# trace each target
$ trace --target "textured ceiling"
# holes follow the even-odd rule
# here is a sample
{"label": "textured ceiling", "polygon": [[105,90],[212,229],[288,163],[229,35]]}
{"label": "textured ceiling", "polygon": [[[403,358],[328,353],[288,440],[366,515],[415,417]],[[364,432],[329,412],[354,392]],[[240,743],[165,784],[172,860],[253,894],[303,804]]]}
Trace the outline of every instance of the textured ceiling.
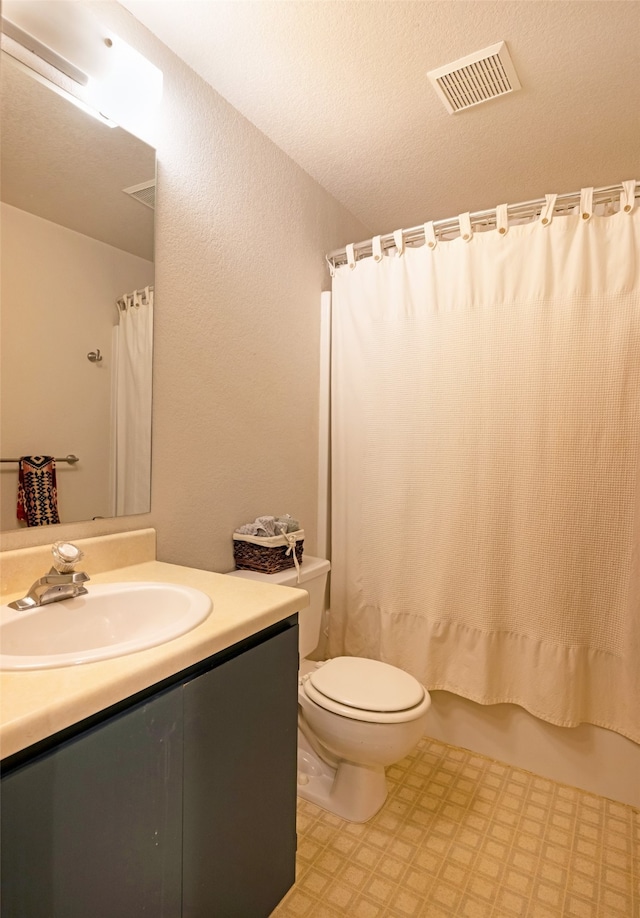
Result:
{"label": "textured ceiling", "polygon": [[154,215],[152,210],[123,193],[123,189],[155,178],[155,150],[119,128],[110,128],[86,114],[15,66],[4,54],[0,71],[0,108],[2,135],[2,149],[0,186],[3,201],[11,205],[146,259],[153,260]]}
{"label": "textured ceiling", "polygon": [[[492,206],[640,177],[640,3],[608,0],[532,2],[446,0],[442,2],[311,2],[172,0],[121,0],[122,4],[376,234]],[[427,71],[505,39],[524,89],[453,116],[448,114],[427,80]]]}

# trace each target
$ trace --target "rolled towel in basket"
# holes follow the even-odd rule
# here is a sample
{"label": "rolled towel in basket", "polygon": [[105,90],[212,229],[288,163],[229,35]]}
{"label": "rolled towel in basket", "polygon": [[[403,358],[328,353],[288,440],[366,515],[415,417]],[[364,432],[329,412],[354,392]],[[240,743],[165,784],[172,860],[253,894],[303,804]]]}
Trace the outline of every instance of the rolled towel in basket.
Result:
{"label": "rolled towel in basket", "polygon": [[260,537],[271,537],[299,530],[300,526],[299,522],[295,520],[288,514],[280,517],[266,516],[259,517],[252,523],[245,524],[237,528],[235,532],[242,535],[250,535]]}

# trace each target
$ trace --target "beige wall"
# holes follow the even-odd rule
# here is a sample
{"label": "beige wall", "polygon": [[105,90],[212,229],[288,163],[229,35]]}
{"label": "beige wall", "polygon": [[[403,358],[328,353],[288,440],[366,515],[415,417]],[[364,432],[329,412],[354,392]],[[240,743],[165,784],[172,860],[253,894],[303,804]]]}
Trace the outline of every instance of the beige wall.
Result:
{"label": "beige wall", "polygon": [[[236,526],[261,514],[289,512],[300,519],[308,533],[307,548],[314,548],[316,525],[320,291],[330,285],[323,254],[347,242],[368,237],[369,232],[324,190],[115,2],[92,2],[93,13],[164,71],[164,97],[158,125],[140,134],[157,148],[159,184],[157,202],[152,511],[149,515],[56,528],[55,537],[77,538],[129,528],[156,527],[159,559],[220,571],[232,568],[231,533]],[[52,531],[28,531],[2,536],[5,549],[52,541]]]}
{"label": "beige wall", "polygon": [[[62,520],[83,520],[110,515],[110,437],[112,328],[117,323],[116,298],[125,292],[153,282],[153,263],[7,205],[1,204],[2,243],[0,281],[1,323],[2,414],[0,439],[3,457],[40,454],[63,456],[73,452],[82,460],[76,465],[57,464],[58,510]],[[0,525],[3,530],[17,529],[16,506],[18,465],[1,464],[0,469]],[[99,348],[104,357],[100,363],[89,363],[86,354]]]}

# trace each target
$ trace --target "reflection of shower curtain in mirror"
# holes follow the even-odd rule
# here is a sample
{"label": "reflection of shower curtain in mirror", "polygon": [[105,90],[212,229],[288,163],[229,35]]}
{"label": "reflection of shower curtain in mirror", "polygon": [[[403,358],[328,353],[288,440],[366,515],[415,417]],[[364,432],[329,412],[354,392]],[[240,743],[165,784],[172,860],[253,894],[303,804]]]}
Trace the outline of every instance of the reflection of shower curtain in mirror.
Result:
{"label": "reflection of shower curtain in mirror", "polygon": [[152,391],[153,305],[153,288],[147,287],[118,299],[119,322],[114,335],[114,514],[121,515],[148,512],[150,507],[151,419]]}

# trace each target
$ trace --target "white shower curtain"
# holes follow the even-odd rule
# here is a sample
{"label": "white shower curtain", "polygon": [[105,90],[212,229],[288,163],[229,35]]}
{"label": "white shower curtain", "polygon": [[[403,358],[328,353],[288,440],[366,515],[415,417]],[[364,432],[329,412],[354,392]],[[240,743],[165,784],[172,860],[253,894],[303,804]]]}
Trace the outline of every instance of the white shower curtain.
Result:
{"label": "white shower curtain", "polygon": [[116,338],[115,405],[115,515],[146,513],[150,508],[152,379],[153,323],[153,288],[148,287],[124,296],[118,301],[119,321]]}
{"label": "white shower curtain", "polygon": [[332,568],[330,652],[377,658],[410,670],[428,689],[444,689],[484,704],[512,702],[558,725],[599,724],[640,742],[640,214],[633,204],[633,183],[625,183],[631,209],[606,216],[553,216],[553,197],[536,223],[507,227],[501,217],[502,232],[471,233],[467,219],[460,218],[467,240],[437,241],[427,225],[432,244],[339,267],[333,279],[332,404]]}

